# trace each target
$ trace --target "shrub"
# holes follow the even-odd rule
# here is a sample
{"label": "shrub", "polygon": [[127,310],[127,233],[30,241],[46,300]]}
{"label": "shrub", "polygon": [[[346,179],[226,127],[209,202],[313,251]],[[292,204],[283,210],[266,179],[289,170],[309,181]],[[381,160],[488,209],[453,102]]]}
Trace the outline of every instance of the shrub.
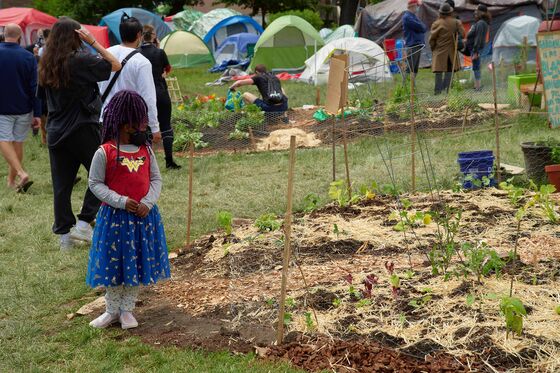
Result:
{"label": "shrub", "polygon": [[297,16],[304,19],[312,25],[315,29],[320,30],[323,25],[323,21],[320,16],[318,12],[310,9],[306,9],[304,10],[293,10],[281,12],[270,14],[268,22],[271,23],[275,20],[283,16],[290,15]]}

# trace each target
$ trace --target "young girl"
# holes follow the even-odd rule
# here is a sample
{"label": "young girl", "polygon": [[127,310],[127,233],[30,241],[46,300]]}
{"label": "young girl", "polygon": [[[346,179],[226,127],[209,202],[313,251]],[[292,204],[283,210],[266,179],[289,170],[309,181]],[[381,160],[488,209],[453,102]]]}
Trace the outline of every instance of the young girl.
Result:
{"label": "young girl", "polygon": [[106,312],[91,322],[90,325],[97,328],[104,328],[119,320],[123,330],[139,326],[132,313],[135,306],[140,284],[147,285],[170,276],[166,238],[156,202],[161,192],[162,181],[155,156],[147,142],[146,129],[148,121],[147,105],[141,96],[131,91],[120,91],[110,101],[103,114],[103,143],[94,156],[89,175],[89,188],[103,203],[97,216],[90,255],[86,283],[92,287],[102,286],[106,288]]}

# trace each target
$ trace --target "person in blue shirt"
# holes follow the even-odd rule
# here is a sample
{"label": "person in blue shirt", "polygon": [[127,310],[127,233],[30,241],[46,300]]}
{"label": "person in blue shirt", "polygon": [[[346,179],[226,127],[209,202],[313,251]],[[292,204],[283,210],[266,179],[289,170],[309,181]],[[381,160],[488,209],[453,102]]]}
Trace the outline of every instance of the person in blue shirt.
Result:
{"label": "person in blue shirt", "polygon": [[34,56],[19,45],[22,35],[22,29],[17,24],[7,24],[4,29],[4,42],[0,44],[0,82],[3,82],[0,86],[0,152],[7,162],[9,167],[7,184],[9,188],[15,189],[19,192],[26,192],[32,183],[27,172],[23,169],[23,144],[32,125],[36,127],[40,124],[41,109],[40,103],[36,96],[37,90],[37,63]]}
{"label": "person in blue shirt", "polygon": [[408,0],[408,10],[404,13],[402,21],[403,31],[405,39],[405,43],[407,54],[407,72],[415,76],[418,72],[419,65],[420,61],[421,51],[425,43],[425,33],[427,32],[427,28],[421,20],[416,15],[419,9],[419,5],[418,0]]}

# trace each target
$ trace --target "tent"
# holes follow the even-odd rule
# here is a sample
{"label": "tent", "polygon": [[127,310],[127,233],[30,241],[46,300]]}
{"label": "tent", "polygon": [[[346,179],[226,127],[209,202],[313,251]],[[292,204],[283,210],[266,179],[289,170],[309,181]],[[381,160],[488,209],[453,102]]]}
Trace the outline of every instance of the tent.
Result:
{"label": "tent", "polygon": [[11,8],[0,9],[0,28],[8,24],[13,23],[18,24],[22,29],[24,34],[23,39],[23,43],[28,45],[34,43],[37,37],[37,33],[40,29],[49,28],[58,20],[56,18],[32,8],[20,8],[15,7]]}
{"label": "tent", "polygon": [[349,54],[349,72],[351,76],[350,82],[363,81],[380,81],[391,80],[392,78],[389,68],[389,61],[383,49],[374,42],[367,39],[356,37],[348,37],[335,40],[327,44],[323,47],[313,56],[304,62],[306,67],[299,80],[309,83],[322,84],[326,84],[328,78],[330,66],[330,60],[333,55],[342,54]]}
{"label": "tent", "polygon": [[100,26],[107,26],[109,30],[109,37],[112,45],[121,43],[121,38],[120,36],[119,27],[122,15],[125,13],[129,16],[137,18],[143,25],[148,24],[154,26],[158,39],[163,39],[167,34],[171,32],[170,28],[165,23],[160,16],[141,8],[122,8],[105,16],[101,19]]}
{"label": "tent", "polygon": [[167,53],[171,66],[178,68],[182,68],[191,67],[204,64],[213,64],[214,60],[208,48],[200,38],[194,34],[186,31],[174,31],[161,40],[160,47]]}
{"label": "tent", "polygon": [[539,18],[528,16],[520,16],[511,19],[503,23],[498,31],[493,43],[493,51],[492,60],[498,65],[501,61],[512,62],[518,57],[522,47],[526,42],[528,49],[528,60],[536,63],[536,56],[537,42],[536,37],[541,21]]}
{"label": "tent", "polygon": [[236,15],[240,15],[240,13],[234,10],[225,8],[223,9],[216,9],[204,14],[197,20],[196,20],[188,31],[192,32],[198,36],[202,39],[206,38],[205,37],[212,28],[221,21],[225,19]]}
{"label": "tent", "polygon": [[209,47],[210,51],[214,53],[226,38],[233,35],[243,33],[248,33],[256,35],[260,35],[264,32],[263,28],[254,20],[250,17],[236,15],[222,20],[209,30],[203,40]]}
{"label": "tent", "polygon": [[255,47],[254,57],[249,68],[252,71],[257,64],[265,64],[269,69],[286,70],[303,68],[305,61],[324,45],[324,42],[317,31],[308,22],[301,18],[296,16],[287,15],[279,18],[270,24],[260,38]]}
{"label": "tent", "polygon": [[205,14],[192,8],[188,8],[180,12],[179,12],[172,17],[172,21],[174,25],[176,30],[189,31],[193,24]]}
{"label": "tent", "polygon": [[241,61],[247,58],[248,45],[257,43],[259,36],[251,33],[239,33],[226,38],[213,54],[217,64],[221,64],[225,61],[234,60]]}
{"label": "tent", "polygon": [[356,33],[353,27],[353,26],[348,25],[344,25],[339,27],[333,32],[325,38],[325,43],[328,44],[328,43],[338,39],[352,37],[356,36]]}
{"label": "tent", "polygon": [[331,34],[332,34],[333,30],[328,28],[324,28],[319,31],[320,36],[324,39]]}
{"label": "tent", "polygon": [[95,38],[99,44],[106,48],[108,48],[110,45],[108,29],[106,26],[101,26],[89,25],[83,24],[82,26],[88,30]]}

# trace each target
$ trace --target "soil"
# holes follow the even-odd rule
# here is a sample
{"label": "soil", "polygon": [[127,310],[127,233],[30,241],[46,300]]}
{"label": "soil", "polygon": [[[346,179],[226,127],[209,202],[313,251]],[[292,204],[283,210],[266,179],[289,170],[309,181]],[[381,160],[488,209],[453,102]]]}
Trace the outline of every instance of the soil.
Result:
{"label": "soil", "polygon": [[[307,215],[296,216],[292,228],[292,260],[290,265],[286,309],[290,315],[285,343],[274,347],[282,269],[283,234],[279,231],[260,234],[250,221],[237,221],[231,237],[216,233],[201,238],[188,250],[180,250],[172,261],[173,278],[143,291],[136,313],[141,326],[131,332],[148,343],[236,353],[255,352],[264,359],[282,359],[309,371],[364,372],[422,372],[505,371],[513,369],[517,372],[560,371],[560,330],[554,309],[560,298],[557,283],[560,273],[560,229],[546,221],[538,211],[532,211],[522,225],[521,235],[516,232],[515,211],[510,205],[506,194],[496,190],[482,190],[468,193],[441,192],[439,198],[424,194],[406,195],[416,211],[442,211],[446,207],[463,209],[460,227],[454,240],[474,244],[483,241],[507,262],[499,276],[493,273],[477,282],[475,276],[458,275],[461,262],[454,260],[448,278],[433,273],[427,255],[437,239],[436,225],[418,225],[404,234],[395,230],[387,215],[398,206],[394,198],[382,196],[344,208],[331,205]],[[515,276],[515,296],[522,300],[527,310],[522,335],[507,339],[504,320],[499,309],[500,297],[508,293],[511,274]],[[399,291],[392,292],[385,263],[392,263],[400,280]],[[365,290],[364,280],[369,274],[377,278],[369,296]],[[518,240],[518,258],[514,262],[506,258]],[[333,232],[334,223],[338,226],[339,233]]]}

